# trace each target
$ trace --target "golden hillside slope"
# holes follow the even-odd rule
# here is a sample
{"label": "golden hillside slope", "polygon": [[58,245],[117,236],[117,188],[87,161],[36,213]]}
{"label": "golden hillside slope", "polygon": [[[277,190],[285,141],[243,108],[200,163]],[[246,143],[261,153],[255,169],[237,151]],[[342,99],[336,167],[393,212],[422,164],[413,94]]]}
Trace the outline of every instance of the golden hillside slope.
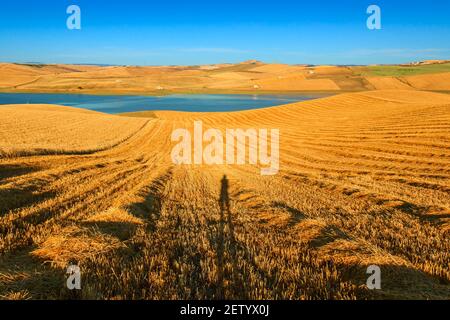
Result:
{"label": "golden hillside slope", "polygon": [[[64,273],[69,262],[79,262],[83,276],[82,298],[172,299],[176,298],[311,299],[397,298],[450,299],[450,238],[449,225],[450,203],[450,95],[406,90],[353,93],[279,107],[230,113],[201,113],[155,112],[143,128],[120,145],[93,154],[34,156],[0,160],[0,296],[7,298],[68,298],[71,294],[65,289]],[[261,176],[255,166],[175,166],[170,160],[171,143],[170,136],[174,128],[192,127],[194,120],[202,120],[206,128],[280,128],[280,174],[273,176]],[[366,267],[372,264],[380,265],[382,272],[382,291],[366,290]],[[221,180],[225,173],[229,181],[230,212],[220,206]],[[88,136],[92,127],[85,129]]]}
{"label": "golden hillside slope", "polygon": [[0,105],[0,156],[11,156],[37,154],[76,153],[89,153],[109,148],[122,142],[142,128],[148,122],[144,119],[126,118],[76,108],[48,105],[34,105]]}

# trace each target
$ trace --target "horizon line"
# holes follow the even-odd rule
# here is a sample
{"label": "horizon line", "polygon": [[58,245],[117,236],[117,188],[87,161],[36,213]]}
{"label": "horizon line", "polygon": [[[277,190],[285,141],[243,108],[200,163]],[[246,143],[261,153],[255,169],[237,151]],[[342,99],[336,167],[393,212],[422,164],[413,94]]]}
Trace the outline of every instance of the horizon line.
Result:
{"label": "horizon line", "polygon": [[22,62],[16,61],[0,61],[0,64],[34,65],[69,65],[88,66],[111,67],[182,67],[210,66],[227,64],[230,65],[258,63],[263,64],[280,64],[296,66],[314,67],[315,66],[328,66],[347,67],[370,66],[384,66],[409,65],[414,66],[414,64],[419,64],[424,62],[433,61],[444,63],[450,62],[450,59],[432,59],[408,61],[401,63],[389,63],[357,64],[332,64],[334,63],[325,64],[292,63],[276,62],[266,62],[254,59],[237,62],[220,62],[214,63],[185,65],[179,64],[162,64],[158,65],[144,64],[114,64],[92,63],[77,63],[67,62],[63,63],[47,62],[26,61]]}

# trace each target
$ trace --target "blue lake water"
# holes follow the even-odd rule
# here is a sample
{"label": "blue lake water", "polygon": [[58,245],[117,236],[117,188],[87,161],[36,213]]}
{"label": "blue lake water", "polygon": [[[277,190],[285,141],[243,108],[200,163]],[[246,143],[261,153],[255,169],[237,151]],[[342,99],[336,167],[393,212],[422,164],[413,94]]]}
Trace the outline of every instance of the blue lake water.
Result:
{"label": "blue lake water", "polygon": [[320,94],[290,95],[242,95],[200,94],[190,95],[178,94],[158,97],[150,96],[103,95],[50,94],[8,93],[0,93],[0,105],[5,104],[54,104],[88,109],[112,114],[119,113],[152,110],[200,111],[208,112],[231,111],[254,109],[285,104],[318,98],[325,96]]}

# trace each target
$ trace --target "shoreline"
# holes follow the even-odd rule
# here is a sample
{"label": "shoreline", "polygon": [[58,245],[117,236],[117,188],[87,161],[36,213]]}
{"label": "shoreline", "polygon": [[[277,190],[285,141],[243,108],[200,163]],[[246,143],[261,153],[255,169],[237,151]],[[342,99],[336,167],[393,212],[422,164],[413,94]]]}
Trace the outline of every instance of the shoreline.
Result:
{"label": "shoreline", "polygon": [[[0,94],[55,94],[103,96],[141,96],[158,97],[174,95],[256,95],[335,95],[347,93],[374,91],[381,91],[376,89],[372,90],[336,90],[332,91],[322,90],[302,90],[298,91],[269,90],[192,90],[187,91],[181,90],[175,90],[171,91],[167,90],[161,91],[132,91],[128,92],[120,91],[84,91],[80,92],[70,91],[44,90],[37,91],[29,90],[6,90],[0,89]],[[411,89],[411,91],[424,91],[436,93],[450,94],[450,90],[427,90]]]}
{"label": "shoreline", "polygon": [[[219,113],[238,112],[250,110],[258,110],[268,108],[277,107],[299,102],[320,99],[336,95],[339,95],[339,93],[334,94],[321,92],[319,93],[315,93],[291,93],[293,98],[298,95],[303,96],[315,94],[317,96],[296,101],[284,102],[284,101],[280,104],[276,104],[251,108],[227,110],[210,110],[206,111],[202,110],[198,111],[192,110],[160,109],[149,109],[134,111],[127,111],[114,113],[91,109],[79,106],[75,107],[80,109],[93,111],[111,115],[138,117],[147,117],[154,118],[153,112],[172,112],[195,113]],[[0,92],[0,94],[47,94],[51,95],[51,93],[8,93]],[[74,107],[66,104],[56,104],[49,102],[44,102],[44,104],[65,106],[70,107]],[[130,95],[109,95],[109,97],[133,97]],[[108,97],[107,95],[91,95],[85,94],[86,96],[97,97],[101,97],[103,96]],[[134,97],[157,97],[148,95],[145,96],[141,95],[135,95]],[[11,105],[10,103],[4,104],[0,103],[0,107]],[[258,93],[259,97],[264,95],[271,96],[270,94]],[[157,96],[161,98],[165,97],[169,98],[172,94],[162,96]],[[289,94],[280,93],[276,93],[285,96],[289,96]],[[15,103],[20,105],[29,104],[27,103]],[[252,94],[241,94],[248,97]],[[196,95],[196,93],[189,93],[188,95]],[[28,103],[33,105],[42,103]],[[210,96],[215,94],[206,94]],[[232,95],[240,95],[238,94],[229,94]],[[66,93],[58,93],[62,95]]]}
{"label": "shoreline", "polygon": [[82,91],[78,92],[72,91],[44,90],[35,91],[31,90],[8,90],[0,89],[0,93],[7,94],[60,94],[81,95],[104,96],[150,96],[154,97],[163,96],[167,96],[179,94],[188,95],[245,95],[301,95],[314,94],[333,95],[344,93],[357,92],[363,92],[368,90],[339,90],[329,91],[319,90],[315,91],[311,90],[290,91],[276,90],[185,90],[177,90],[145,91],[131,91],[127,92],[121,91]]}

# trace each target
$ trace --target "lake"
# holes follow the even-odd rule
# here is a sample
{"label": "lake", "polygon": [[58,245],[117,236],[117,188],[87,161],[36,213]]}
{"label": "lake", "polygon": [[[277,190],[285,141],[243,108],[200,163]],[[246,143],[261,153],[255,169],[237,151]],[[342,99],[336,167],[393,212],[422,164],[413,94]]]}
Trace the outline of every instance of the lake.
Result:
{"label": "lake", "polygon": [[201,111],[207,112],[232,111],[254,109],[285,104],[301,101],[324,97],[324,94],[286,95],[247,95],[233,94],[229,95],[217,94],[177,94],[157,97],[151,96],[105,95],[54,94],[8,93],[0,93],[0,105],[5,104],[54,104],[88,109],[112,114],[130,112],[152,110]]}

